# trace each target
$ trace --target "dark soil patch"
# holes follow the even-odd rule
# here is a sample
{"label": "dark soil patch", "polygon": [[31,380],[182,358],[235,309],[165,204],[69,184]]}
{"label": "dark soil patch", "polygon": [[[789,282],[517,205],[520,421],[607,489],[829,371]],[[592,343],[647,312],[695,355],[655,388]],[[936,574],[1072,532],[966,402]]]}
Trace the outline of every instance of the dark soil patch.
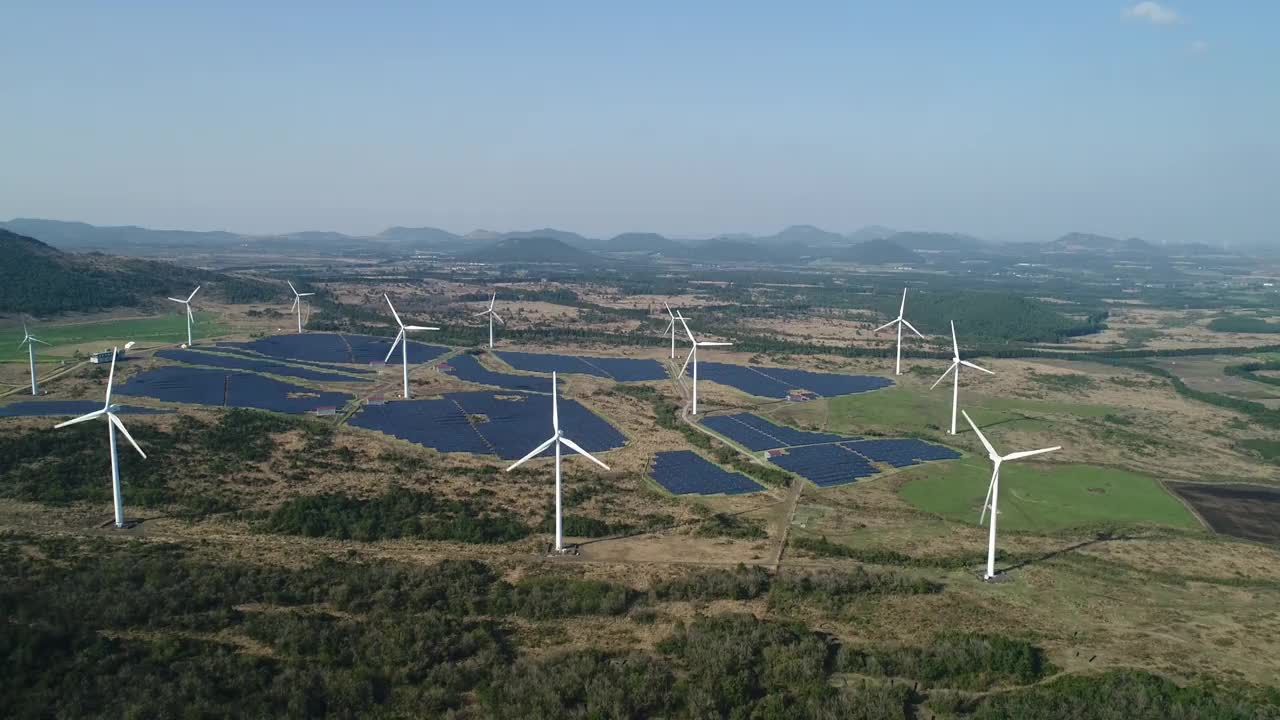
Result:
{"label": "dark soil patch", "polygon": [[1168,482],[1168,488],[1190,503],[1215,532],[1245,539],[1280,545],[1280,488],[1272,488],[1253,485],[1215,485]]}

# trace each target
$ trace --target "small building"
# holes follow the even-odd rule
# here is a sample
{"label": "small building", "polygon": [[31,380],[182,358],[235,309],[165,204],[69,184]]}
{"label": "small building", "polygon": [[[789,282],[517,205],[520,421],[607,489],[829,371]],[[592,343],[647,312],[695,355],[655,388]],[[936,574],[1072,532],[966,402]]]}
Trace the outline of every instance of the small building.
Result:
{"label": "small building", "polygon": [[[90,362],[96,364],[111,364],[113,353],[113,349],[106,349],[91,354],[89,357]],[[126,357],[126,351],[121,347],[116,354],[117,360],[124,360]]]}
{"label": "small building", "polygon": [[371,395],[366,401],[366,405],[371,406],[381,406],[386,404],[386,399],[384,395],[379,394],[377,395]]}
{"label": "small building", "polygon": [[446,362],[441,362],[435,365],[435,369],[442,372],[452,372],[454,368]]}
{"label": "small building", "polygon": [[318,416],[324,417],[328,416],[331,417],[336,415],[337,409],[335,406],[323,406],[316,408],[315,413]]}
{"label": "small building", "polygon": [[803,402],[815,399],[817,397],[815,393],[807,390],[790,390],[787,396],[787,400],[790,402]]}
{"label": "small building", "polygon": [[781,456],[785,454],[785,450],[781,449],[774,449],[767,451],[767,457],[772,458]]}

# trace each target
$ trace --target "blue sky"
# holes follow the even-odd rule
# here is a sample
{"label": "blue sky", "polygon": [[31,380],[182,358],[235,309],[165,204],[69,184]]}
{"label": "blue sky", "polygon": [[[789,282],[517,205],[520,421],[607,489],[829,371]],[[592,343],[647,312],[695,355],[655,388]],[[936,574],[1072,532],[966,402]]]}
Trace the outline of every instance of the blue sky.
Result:
{"label": "blue sky", "polygon": [[1280,241],[1274,205],[1280,197],[1280,2],[1179,2],[959,3],[937,2],[726,2],[212,3],[195,10],[182,3],[7,3],[0,53],[0,217],[48,217],[97,223],[265,232],[321,228],[367,234],[391,225],[433,225],[456,231],[557,226],[601,237],[636,229],[683,236],[772,231],[797,222],[846,232],[872,222],[901,228],[962,231],[1000,239],[1044,240],[1073,229],[1158,240],[1245,243]]}

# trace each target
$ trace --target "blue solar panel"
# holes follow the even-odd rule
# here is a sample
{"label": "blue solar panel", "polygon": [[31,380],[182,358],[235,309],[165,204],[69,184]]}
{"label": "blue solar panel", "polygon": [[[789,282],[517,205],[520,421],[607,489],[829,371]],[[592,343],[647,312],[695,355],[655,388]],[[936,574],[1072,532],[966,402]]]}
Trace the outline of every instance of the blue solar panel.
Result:
{"label": "blue solar panel", "polygon": [[214,346],[197,348],[201,351],[212,352],[223,354],[228,354],[257,360],[276,359],[282,359],[292,364],[308,367],[345,373],[350,373],[366,375],[373,375],[377,371],[367,368],[303,360],[292,358],[272,358],[244,348],[245,343],[228,343],[224,342]]}
{"label": "blue solar panel", "polygon": [[[271,357],[321,362],[366,364],[375,361],[383,361],[391,347],[394,338],[330,333],[303,333],[272,336],[233,346],[248,349]],[[415,364],[427,362],[447,352],[447,347],[426,344],[411,340],[408,344],[408,361]]]}
{"label": "blue solar panel", "polygon": [[151,397],[162,401],[221,406],[225,387],[227,407],[245,407],[289,413],[304,413],[326,406],[341,407],[351,400],[352,396],[344,393],[318,391],[254,374],[210,369],[167,366],[145,371],[131,377],[116,389],[119,394]]}
{"label": "blue solar panel", "polygon": [[612,358],[504,351],[494,353],[517,370],[549,374],[553,372],[585,374],[612,379],[623,382],[659,380],[668,376],[661,363],[650,359]]}
{"label": "blue solar panel", "polygon": [[262,373],[308,380],[330,382],[372,382],[370,378],[327,372],[315,369],[291,366],[265,357],[256,360],[245,357],[231,356],[215,353],[176,349],[163,349],[155,352],[156,357],[189,364]]}
{"label": "blue solar panel", "polygon": [[[466,452],[480,454],[495,454],[504,459],[512,460],[523,456],[552,435],[551,398],[546,394],[475,392],[445,394],[442,399],[396,401],[380,406],[367,406],[350,419],[350,424],[368,428],[445,452]],[[559,403],[560,423],[566,437],[593,453],[621,447],[626,438],[609,424],[576,401],[561,398]],[[543,455],[551,455],[554,451],[549,448]]]}
{"label": "blue solar panel", "polygon": [[508,389],[550,393],[551,385],[549,378],[491,371],[481,365],[475,356],[463,354],[450,359],[448,363],[454,376],[466,381]]}
{"label": "blue solar panel", "polygon": [[775,424],[765,419],[750,413],[735,414],[706,417],[701,422],[722,435],[754,451],[785,447],[847,441],[855,438],[828,433],[805,431]]}
{"label": "blue solar panel", "polygon": [[860,478],[875,475],[878,471],[863,457],[839,445],[829,444],[791,448],[784,454],[771,457],[772,462],[782,468],[804,477],[820,487],[826,487],[853,482]]}
{"label": "blue solar panel", "polygon": [[726,494],[734,495],[760,491],[766,489],[743,474],[727,471],[691,451],[656,452],[653,466],[650,472],[655,481],[674,494],[699,494],[703,495]]}
{"label": "blue solar panel", "polygon": [[917,464],[922,461],[958,459],[961,454],[949,448],[917,439],[876,439],[842,443],[843,446],[874,461],[887,463],[895,467],[905,467]]}
{"label": "blue solar panel", "polygon": [[[101,401],[91,400],[27,400],[0,406],[0,417],[68,416],[78,416],[101,409],[103,406]],[[172,410],[123,405],[117,407],[115,413],[120,414],[160,414],[173,412]]]}
{"label": "blue solar panel", "polygon": [[791,390],[808,390],[819,395],[828,396],[866,392],[894,384],[891,380],[879,376],[849,375],[760,366],[746,366],[714,362],[699,362],[699,378],[733,387],[757,397],[784,398]]}

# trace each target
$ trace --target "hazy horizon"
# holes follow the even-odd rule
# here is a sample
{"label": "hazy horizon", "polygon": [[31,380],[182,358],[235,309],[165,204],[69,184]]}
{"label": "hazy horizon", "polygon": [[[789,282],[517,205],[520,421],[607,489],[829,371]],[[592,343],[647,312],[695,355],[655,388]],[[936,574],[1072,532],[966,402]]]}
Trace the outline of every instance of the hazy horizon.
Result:
{"label": "hazy horizon", "polygon": [[797,8],[659,3],[629,9],[588,4],[293,9],[231,4],[193,9],[145,3],[69,8],[22,2],[8,12],[14,32],[0,51],[0,92],[7,172],[0,176],[0,216],[255,234],[326,230],[366,236],[391,226],[508,230],[554,227],[600,238],[634,230],[692,239],[736,232],[767,235],[793,224],[810,224],[844,234],[873,223],[899,229],[965,233],[995,240],[1047,240],[1072,230],[1164,242],[1254,245],[1280,240],[1270,204],[1280,195],[1280,92],[1273,81],[1280,54],[1271,37],[1280,6],[1227,7],[1205,2],[1091,2],[985,10],[958,6],[900,7],[869,3],[819,3]]}

